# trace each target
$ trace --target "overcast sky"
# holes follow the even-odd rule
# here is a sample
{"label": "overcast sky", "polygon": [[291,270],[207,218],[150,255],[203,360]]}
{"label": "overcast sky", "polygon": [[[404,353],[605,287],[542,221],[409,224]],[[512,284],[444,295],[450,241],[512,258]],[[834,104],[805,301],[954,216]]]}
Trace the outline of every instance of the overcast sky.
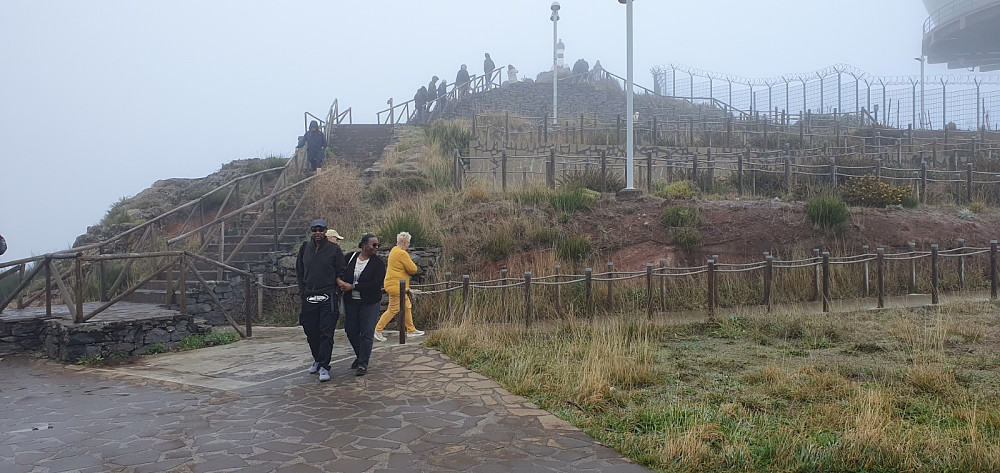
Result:
{"label": "overcast sky", "polygon": [[[198,1],[0,0],[0,232],[11,246],[0,262],[68,248],[76,237],[101,219],[111,204],[146,188],[160,178],[205,176],[231,160],[273,154],[289,155],[302,128],[304,110],[323,117],[336,97],[342,108],[353,107],[354,123],[373,123],[389,97],[406,101],[435,74],[451,82],[461,62],[481,74],[483,53],[490,52],[497,65],[513,64],[528,78],[550,67],[552,32],[548,0],[463,1],[454,0]],[[636,0],[634,7],[635,83],[651,87],[650,67],[674,63],[750,77],[769,77],[847,63],[877,75],[917,74],[922,24],[927,15],[920,0]],[[563,0],[558,27],[569,65],[580,57],[625,76],[625,8],[614,0]],[[947,72],[942,66],[928,66],[928,74]]]}

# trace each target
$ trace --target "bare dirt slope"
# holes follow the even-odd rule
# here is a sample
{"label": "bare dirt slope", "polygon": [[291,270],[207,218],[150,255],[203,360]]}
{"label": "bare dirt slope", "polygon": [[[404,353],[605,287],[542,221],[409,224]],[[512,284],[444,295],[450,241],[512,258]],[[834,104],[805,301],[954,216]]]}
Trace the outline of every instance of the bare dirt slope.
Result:
{"label": "bare dirt slope", "polygon": [[[700,265],[712,254],[727,262],[760,261],[765,250],[779,257],[793,257],[806,254],[817,247],[836,255],[858,253],[862,244],[891,249],[905,247],[908,241],[916,242],[918,248],[928,249],[930,244],[937,243],[944,249],[956,246],[956,239],[964,238],[970,246],[988,246],[991,239],[1000,239],[1000,219],[994,214],[976,214],[969,220],[959,218],[956,208],[925,208],[910,210],[852,208],[851,228],[839,235],[813,227],[807,220],[802,203],[759,200],[708,200],[667,203],[655,197],[646,197],[634,202],[603,202],[593,211],[575,213],[570,224],[572,231],[589,236],[595,248],[620,270],[639,270],[648,262],[666,258],[669,266]],[[660,223],[660,215],[664,207],[673,204],[693,205],[699,208],[699,223],[696,228],[703,237],[701,248],[685,249],[674,246],[669,233]]]}

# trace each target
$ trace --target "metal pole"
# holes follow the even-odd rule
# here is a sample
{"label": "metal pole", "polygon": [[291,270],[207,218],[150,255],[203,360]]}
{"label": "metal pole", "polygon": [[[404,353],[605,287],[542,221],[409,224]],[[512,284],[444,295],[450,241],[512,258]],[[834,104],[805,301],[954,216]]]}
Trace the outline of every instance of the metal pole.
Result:
{"label": "metal pole", "polygon": [[558,14],[560,7],[558,2],[553,2],[551,6],[552,13],[550,19],[553,23],[553,59],[552,63],[553,81],[553,99],[552,122],[553,125],[557,125],[558,121],[557,104],[558,73],[557,62],[557,25],[559,17]]}
{"label": "metal pole", "polygon": [[922,56],[918,59],[920,63],[920,128],[924,130],[924,122],[923,115],[925,112],[925,87],[924,70],[925,58],[926,57]]}
{"label": "metal pole", "polygon": [[626,190],[633,190],[634,186],[633,123],[633,116],[634,112],[633,97],[633,31],[632,0],[626,0],[627,30],[627,77],[626,86],[627,108],[626,169]]}

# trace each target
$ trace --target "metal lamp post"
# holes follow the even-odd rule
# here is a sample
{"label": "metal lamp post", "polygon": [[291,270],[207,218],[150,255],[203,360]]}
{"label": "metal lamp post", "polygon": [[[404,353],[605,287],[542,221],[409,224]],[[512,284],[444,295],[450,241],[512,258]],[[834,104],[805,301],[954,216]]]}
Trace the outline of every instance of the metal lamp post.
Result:
{"label": "metal lamp post", "polygon": [[552,62],[553,82],[553,96],[552,119],[552,124],[555,125],[558,123],[557,112],[558,67],[557,64],[557,25],[559,18],[559,14],[560,6],[558,2],[553,2],[551,5],[551,12],[550,19],[553,24],[553,58]]}
{"label": "metal lamp post", "polygon": [[923,115],[925,110],[924,105],[924,91],[925,93],[924,84],[924,70],[925,58],[922,56],[916,57],[913,59],[920,62],[920,113],[919,117],[920,121],[920,129],[924,129]]}
{"label": "metal lamp post", "polygon": [[618,2],[626,5],[627,41],[627,68],[626,91],[627,107],[626,114],[627,118],[626,159],[626,186],[624,190],[628,194],[635,194],[634,181],[634,149],[633,151],[634,129],[633,82],[633,23],[632,6],[633,0],[618,0]]}

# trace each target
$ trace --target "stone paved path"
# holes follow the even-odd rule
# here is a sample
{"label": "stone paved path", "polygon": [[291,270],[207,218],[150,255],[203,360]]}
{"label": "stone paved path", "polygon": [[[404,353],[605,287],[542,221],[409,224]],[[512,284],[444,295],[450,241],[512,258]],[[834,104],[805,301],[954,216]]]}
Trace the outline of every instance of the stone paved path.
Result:
{"label": "stone paved path", "polygon": [[0,472],[99,471],[149,472],[270,471],[292,472],[433,471],[505,472],[509,471],[638,472],[647,471],[519,396],[511,395],[493,381],[457,365],[438,352],[418,345],[378,344],[369,376],[357,377],[347,368],[352,360],[342,333],[338,334],[332,380],[322,384],[306,372],[305,341],[298,329],[255,329],[255,339],[226,346],[142,358],[138,364],[106,369],[85,368],[25,357],[10,357],[0,361]]}

